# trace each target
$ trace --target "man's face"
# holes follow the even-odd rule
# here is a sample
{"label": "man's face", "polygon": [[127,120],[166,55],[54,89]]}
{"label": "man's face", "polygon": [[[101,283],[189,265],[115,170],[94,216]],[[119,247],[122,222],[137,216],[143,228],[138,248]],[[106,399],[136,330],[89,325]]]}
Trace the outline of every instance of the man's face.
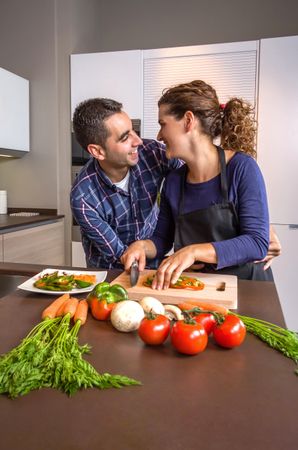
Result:
{"label": "man's face", "polygon": [[104,149],[105,157],[104,162],[114,169],[135,166],[138,162],[138,152],[137,147],[143,142],[137,135],[132,128],[132,123],[126,112],[121,112],[113,115],[106,120],[105,124],[109,132],[109,135],[106,141]]}

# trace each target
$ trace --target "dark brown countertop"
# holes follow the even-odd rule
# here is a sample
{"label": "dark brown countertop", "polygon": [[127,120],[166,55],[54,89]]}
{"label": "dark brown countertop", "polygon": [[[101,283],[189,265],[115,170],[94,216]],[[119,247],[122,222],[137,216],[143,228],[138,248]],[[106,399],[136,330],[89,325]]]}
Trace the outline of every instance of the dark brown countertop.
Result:
{"label": "dark brown countertop", "polygon": [[[79,334],[80,343],[89,343],[92,347],[92,354],[87,357],[99,372],[120,373],[142,380],[143,386],[99,391],[94,389],[79,392],[72,398],[54,390],[44,389],[15,400],[0,395],[1,446],[7,450],[141,450],[193,450],[197,449],[218,450],[265,450],[292,450],[296,448],[298,435],[297,421],[298,413],[298,379],[294,374],[295,364],[253,336],[249,334],[241,347],[230,350],[219,349],[210,338],[206,351],[199,355],[189,357],[176,354],[168,341],[162,346],[155,348],[143,345],[136,333],[119,333],[109,323],[96,321],[90,316]],[[16,345],[40,319],[41,312],[54,298],[49,295],[38,295],[27,292],[18,291],[0,299],[0,353],[6,352]],[[283,325],[283,318],[274,283],[265,282],[239,281],[239,312]],[[115,276],[115,272],[109,272],[109,280]]]}
{"label": "dark brown countertop", "polygon": [[[30,277],[36,274],[49,267],[49,264],[44,265],[36,264],[14,263],[5,262],[3,263],[0,262],[0,274],[11,275],[19,275],[26,276]],[[84,271],[93,270],[91,271],[97,270],[96,268],[92,269],[91,268],[87,269],[87,268],[68,266],[63,266],[63,269],[75,270]],[[56,269],[54,268],[61,269],[61,264],[60,266],[50,265],[51,268]]]}
{"label": "dark brown countertop", "polygon": [[64,217],[63,215],[51,214],[41,214],[37,216],[11,216],[8,214],[0,214],[0,234],[18,230],[18,229],[27,228],[30,226],[40,225],[40,224],[58,220]]}

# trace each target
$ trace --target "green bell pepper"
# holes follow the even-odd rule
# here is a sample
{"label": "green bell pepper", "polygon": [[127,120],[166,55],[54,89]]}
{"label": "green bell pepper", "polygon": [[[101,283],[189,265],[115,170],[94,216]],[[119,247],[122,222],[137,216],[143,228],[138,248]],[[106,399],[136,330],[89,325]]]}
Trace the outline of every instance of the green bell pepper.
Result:
{"label": "green bell pepper", "polygon": [[128,294],[125,288],[118,284],[111,285],[110,283],[106,282],[101,282],[96,285],[88,296],[87,299],[89,300],[95,297],[99,299],[97,300],[104,299],[108,303],[114,303],[129,299],[128,298]]}

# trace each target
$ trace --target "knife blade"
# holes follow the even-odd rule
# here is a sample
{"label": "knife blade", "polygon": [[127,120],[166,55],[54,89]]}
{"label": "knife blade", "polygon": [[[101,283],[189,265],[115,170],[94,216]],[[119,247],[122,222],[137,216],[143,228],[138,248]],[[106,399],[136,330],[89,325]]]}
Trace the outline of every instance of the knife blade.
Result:
{"label": "knife blade", "polygon": [[138,262],[136,259],[132,264],[130,270],[130,282],[132,287],[133,287],[137,284],[139,277],[139,269]]}

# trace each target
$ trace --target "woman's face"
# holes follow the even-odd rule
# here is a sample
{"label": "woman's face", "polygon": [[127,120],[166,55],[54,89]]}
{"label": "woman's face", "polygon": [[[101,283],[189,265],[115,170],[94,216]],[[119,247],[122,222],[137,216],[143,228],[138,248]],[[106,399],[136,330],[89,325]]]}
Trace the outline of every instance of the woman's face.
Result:
{"label": "woman's face", "polygon": [[184,125],[185,123],[184,118],[177,120],[174,116],[167,113],[167,105],[161,105],[159,108],[159,120],[160,129],[156,139],[163,141],[166,146],[166,155],[168,159],[175,158],[182,158],[183,156],[182,152],[185,148],[185,129]]}

